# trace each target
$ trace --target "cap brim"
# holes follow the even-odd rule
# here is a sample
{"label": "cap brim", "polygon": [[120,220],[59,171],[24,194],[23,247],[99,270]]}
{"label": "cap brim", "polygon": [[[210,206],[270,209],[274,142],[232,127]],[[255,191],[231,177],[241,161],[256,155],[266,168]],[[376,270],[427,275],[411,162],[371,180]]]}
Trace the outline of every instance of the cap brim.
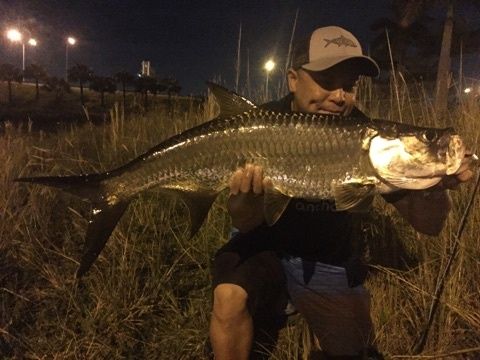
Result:
{"label": "cap brim", "polygon": [[379,75],[380,71],[379,67],[375,61],[371,58],[367,56],[361,55],[355,56],[349,56],[335,57],[323,58],[319,60],[308,63],[301,66],[303,68],[312,71],[321,71],[326,70],[335,65],[342,63],[351,63],[352,68],[358,71],[358,75],[363,75],[375,77]]}

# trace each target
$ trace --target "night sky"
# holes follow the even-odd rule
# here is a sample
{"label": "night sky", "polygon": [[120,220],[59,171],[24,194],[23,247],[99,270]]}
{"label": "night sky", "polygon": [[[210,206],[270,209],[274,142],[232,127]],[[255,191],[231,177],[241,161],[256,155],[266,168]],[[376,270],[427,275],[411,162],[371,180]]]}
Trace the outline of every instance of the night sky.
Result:
{"label": "night sky", "polygon": [[[240,83],[244,87],[248,48],[251,82],[253,86],[260,84],[265,77],[261,67],[267,58],[273,57],[283,69],[286,56],[296,10],[300,9],[296,35],[306,34],[318,26],[336,25],[343,26],[357,35],[365,50],[374,35],[369,29],[370,24],[376,19],[390,15],[390,1],[381,0],[303,1],[167,1],[121,0],[113,1],[29,0],[0,0],[0,24],[3,34],[10,25],[28,29],[39,42],[38,48],[27,47],[26,61],[41,63],[52,75],[63,76],[65,64],[65,37],[71,34],[78,39],[78,44],[69,50],[71,64],[77,62],[90,66],[97,75],[111,75],[120,70],[138,73],[142,59],[150,60],[158,77],[174,76],[183,88],[182,94],[205,93],[205,80],[216,80],[233,89],[235,81],[235,66],[239,26],[242,22],[242,66]],[[21,67],[21,46],[10,44],[3,35],[0,41],[0,62],[11,62]],[[278,70],[272,77],[277,79],[282,76]]]}

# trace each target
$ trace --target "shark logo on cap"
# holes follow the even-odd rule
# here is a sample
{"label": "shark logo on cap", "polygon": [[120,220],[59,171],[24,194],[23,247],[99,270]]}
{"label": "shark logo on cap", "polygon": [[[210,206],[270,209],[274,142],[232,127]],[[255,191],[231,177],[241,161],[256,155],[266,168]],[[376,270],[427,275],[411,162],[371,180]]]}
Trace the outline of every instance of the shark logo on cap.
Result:
{"label": "shark logo on cap", "polygon": [[357,47],[357,45],[351,40],[341,35],[342,36],[332,39],[328,39],[324,38],[325,42],[326,40],[325,48],[329,46],[330,44],[334,44],[338,46],[339,47],[343,46],[348,47]]}

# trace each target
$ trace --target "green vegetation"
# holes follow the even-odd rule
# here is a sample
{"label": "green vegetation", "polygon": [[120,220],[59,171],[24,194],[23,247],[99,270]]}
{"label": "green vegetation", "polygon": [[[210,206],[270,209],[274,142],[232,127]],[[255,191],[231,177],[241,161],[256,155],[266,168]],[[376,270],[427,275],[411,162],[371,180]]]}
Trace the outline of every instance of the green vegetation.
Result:
{"label": "green vegetation", "polygon": [[[54,134],[35,131],[5,123],[0,140],[0,307],[0,354],[2,358],[95,359],[206,359],[210,357],[207,337],[211,303],[210,274],[211,260],[216,249],[227,240],[230,225],[225,209],[225,195],[216,200],[207,222],[196,237],[188,241],[186,211],[183,205],[154,191],[145,194],[131,204],[96,263],[80,284],[75,283],[74,276],[82,250],[89,205],[72,196],[53,189],[14,183],[15,177],[35,175],[65,175],[105,171],[128,161],[164,139],[212,117],[214,105],[209,102],[201,109],[193,101],[187,105],[173,101],[173,110],[158,105],[146,114],[137,113],[123,114],[120,106],[114,106],[109,115],[110,120],[96,127],[90,122]],[[453,209],[442,235],[434,238],[416,234],[380,199],[365,226],[365,238],[370,244],[370,256],[374,269],[368,283],[372,296],[374,317],[380,348],[388,354],[408,355],[424,327],[438,275],[442,271],[455,241],[454,236],[472,187],[468,185],[453,193]],[[445,288],[424,354],[440,354],[466,349],[468,358],[480,342],[480,306],[478,302],[480,251],[476,226],[480,220],[478,196]],[[480,115],[480,109],[474,98],[463,99],[447,119],[438,120],[420,84],[415,86],[397,85],[398,98],[377,95],[378,91],[370,82],[362,84],[359,93],[364,109],[372,115],[437,126],[454,125],[476,149],[479,132],[476,120]],[[305,359],[307,351],[315,345],[303,321],[297,318],[284,330],[273,359]],[[73,103],[73,94],[65,94],[64,103]],[[35,99],[35,89],[32,85],[30,97]]]}

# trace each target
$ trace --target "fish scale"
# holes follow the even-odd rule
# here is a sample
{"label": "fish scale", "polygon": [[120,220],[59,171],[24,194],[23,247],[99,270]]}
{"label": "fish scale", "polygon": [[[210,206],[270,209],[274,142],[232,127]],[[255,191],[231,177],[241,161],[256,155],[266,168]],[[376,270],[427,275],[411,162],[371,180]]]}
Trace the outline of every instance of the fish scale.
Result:
{"label": "fish scale", "polygon": [[[142,161],[135,160],[120,173],[106,183],[108,193],[127,197],[149,188],[158,186],[168,189],[195,191],[210,189],[217,191],[227,186],[228,180],[236,169],[248,162],[263,166],[265,175],[271,178],[276,189],[290,197],[311,197],[325,196],[332,197],[330,186],[332,180],[343,180],[348,173],[368,177],[373,175],[371,169],[363,169],[359,167],[361,156],[366,154],[361,147],[365,133],[363,127],[366,120],[355,118],[339,118],[326,115],[297,114],[293,117],[287,114],[261,110],[253,110],[244,114],[227,119],[219,118],[199,126],[164,142],[141,157]],[[119,193],[118,189],[124,189],[124,193]],[[285,174],[290,174],[286,179]]]}

